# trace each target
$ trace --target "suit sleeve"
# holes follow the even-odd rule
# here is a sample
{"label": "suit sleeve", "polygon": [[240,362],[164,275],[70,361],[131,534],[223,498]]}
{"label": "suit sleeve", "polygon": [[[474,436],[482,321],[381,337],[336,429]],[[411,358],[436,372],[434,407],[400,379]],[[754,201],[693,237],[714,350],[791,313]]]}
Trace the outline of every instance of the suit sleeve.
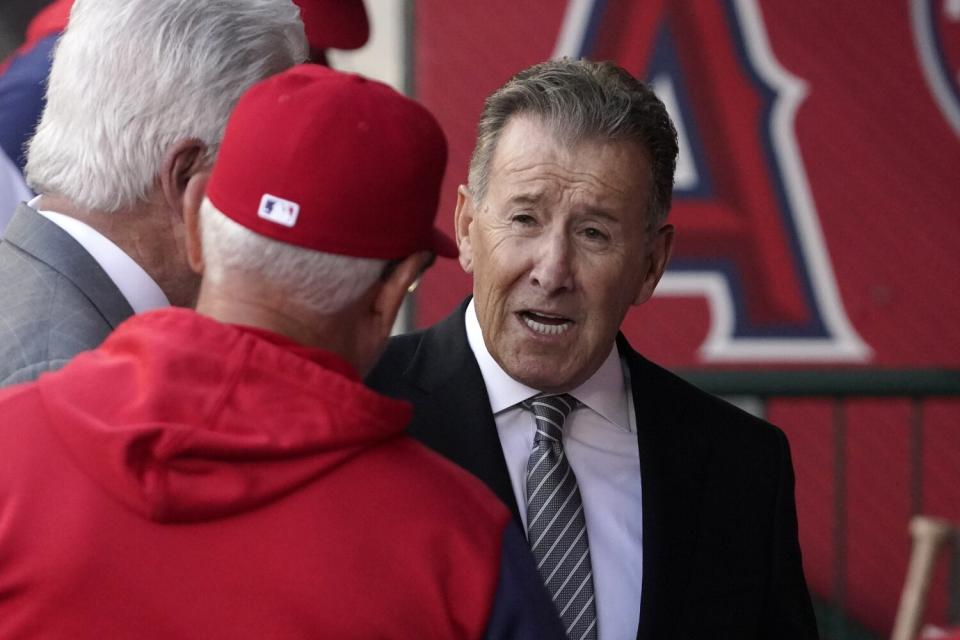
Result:
{"label": "suit sleeve", "polygon": [[818,632],[810,598],[803,571],[801,551],[798,536],[798,526],[794,493],[795,484],[789,445],[785,435],[778,430],[780,453],[779,476],[774,518],[774,531],[772,567],[761,626],[762,630],[760,637],[805,640],[818,639]]}
{"label": "suit sleeve", "polygon": [[[55,371],[66,365],[69,359],[59,359],[35,363],[33,363],[11,372],[0,381],[0,388],[36,380],[40,374],[51,371]],[[0,376],[7,372],[0,370]]]}
{"label": "suit sleeve", "polygon": [[500,576],[485,637],[489,639],[528,639],[533,640],[566,639],[566,635],[552,601],[544,586],[525,538],[516,523],[511,520],[505,528],[502,542]]}

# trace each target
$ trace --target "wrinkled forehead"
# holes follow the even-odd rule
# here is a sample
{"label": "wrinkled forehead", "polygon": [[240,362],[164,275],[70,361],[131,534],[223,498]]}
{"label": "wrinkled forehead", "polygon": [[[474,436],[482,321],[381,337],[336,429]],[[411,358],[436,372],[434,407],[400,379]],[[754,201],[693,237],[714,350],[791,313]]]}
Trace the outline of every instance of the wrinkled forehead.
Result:
{"label": "wrinkled forehead", "polygon": [[640,144],[632,140],[612,140],[594,136],[572,137],[540,118],[522,115],[511,118],[505,126],[493,154],[487,193],[488,197],[505,198],[526,197],[553,190],[575,189],[580,196],[603,206],[621,206],[645,217],[652,189],[652,173],[648,154]]}

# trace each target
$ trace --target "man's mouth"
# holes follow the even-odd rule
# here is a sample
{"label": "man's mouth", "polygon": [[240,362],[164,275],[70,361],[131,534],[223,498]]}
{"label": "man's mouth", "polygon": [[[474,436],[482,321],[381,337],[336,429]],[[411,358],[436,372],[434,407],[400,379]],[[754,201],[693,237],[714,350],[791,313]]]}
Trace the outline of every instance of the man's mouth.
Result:
{"label": "man's mouth", "polygon": [[522,321],[532,330],[537,333],[544,335],[559,335],[570,329],[574,324],[572,320],[563,316],[531,311],[523,311],[518,314]]}

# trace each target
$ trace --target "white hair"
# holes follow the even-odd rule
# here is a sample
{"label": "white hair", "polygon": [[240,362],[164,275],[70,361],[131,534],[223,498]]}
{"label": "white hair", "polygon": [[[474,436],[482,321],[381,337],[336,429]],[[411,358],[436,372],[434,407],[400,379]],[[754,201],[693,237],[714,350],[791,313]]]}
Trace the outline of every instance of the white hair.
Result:
{"label": "white hair", "polygon": [[50,74],[46,108],[29,148],[26,171],[29,183],[37,192],[60,195],[87,209],[113,212],[142,202],[154,187],[168,148],[177,141],[195,137],[208,145],[207,163],[213,161],[229,114],[242,93],[256,82],[306,59],[307,46],[298,8],[289,0],[76,0],[66,29],[57,46]]}
{"label": "white hair", "polygon": [[316,251],[288,244],[257,234],[227,217],[205,198],[200,207],[200,216],[204,263],[204,279],[216,283],[223,283],[226,274],[254,274],[297,304],[318,315],[330,314],[341,310],[356,300],[379,279],[387,265],[388,260],[354,257]]}

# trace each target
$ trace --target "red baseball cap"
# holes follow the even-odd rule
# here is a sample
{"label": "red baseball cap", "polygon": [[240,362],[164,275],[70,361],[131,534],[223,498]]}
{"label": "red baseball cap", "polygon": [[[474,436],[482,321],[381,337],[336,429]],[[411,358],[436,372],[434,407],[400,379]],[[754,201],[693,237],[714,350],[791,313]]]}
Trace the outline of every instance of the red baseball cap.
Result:
{"label": "red baseball cap", "polygon": [[369,35],[369,24],[363,0],[293,0],[301,9],[301,18],[305,27],[305,33],[309,44],[312,49],[334,48],[347,50],[360,48],[367,42]]}
{"label": "red baseball cap", "polygon": [[454,241],[433,226],[447,155],[446,141],[438,122],[424,107],[382,83],[317,65],[302,64],[254,85],[239,101],[228,123],[206,194],[216,208],[238,223],[264,236],[309,249],[350,256],[385,259],[403,258],[424,249],[449,258],[459,255]]}

